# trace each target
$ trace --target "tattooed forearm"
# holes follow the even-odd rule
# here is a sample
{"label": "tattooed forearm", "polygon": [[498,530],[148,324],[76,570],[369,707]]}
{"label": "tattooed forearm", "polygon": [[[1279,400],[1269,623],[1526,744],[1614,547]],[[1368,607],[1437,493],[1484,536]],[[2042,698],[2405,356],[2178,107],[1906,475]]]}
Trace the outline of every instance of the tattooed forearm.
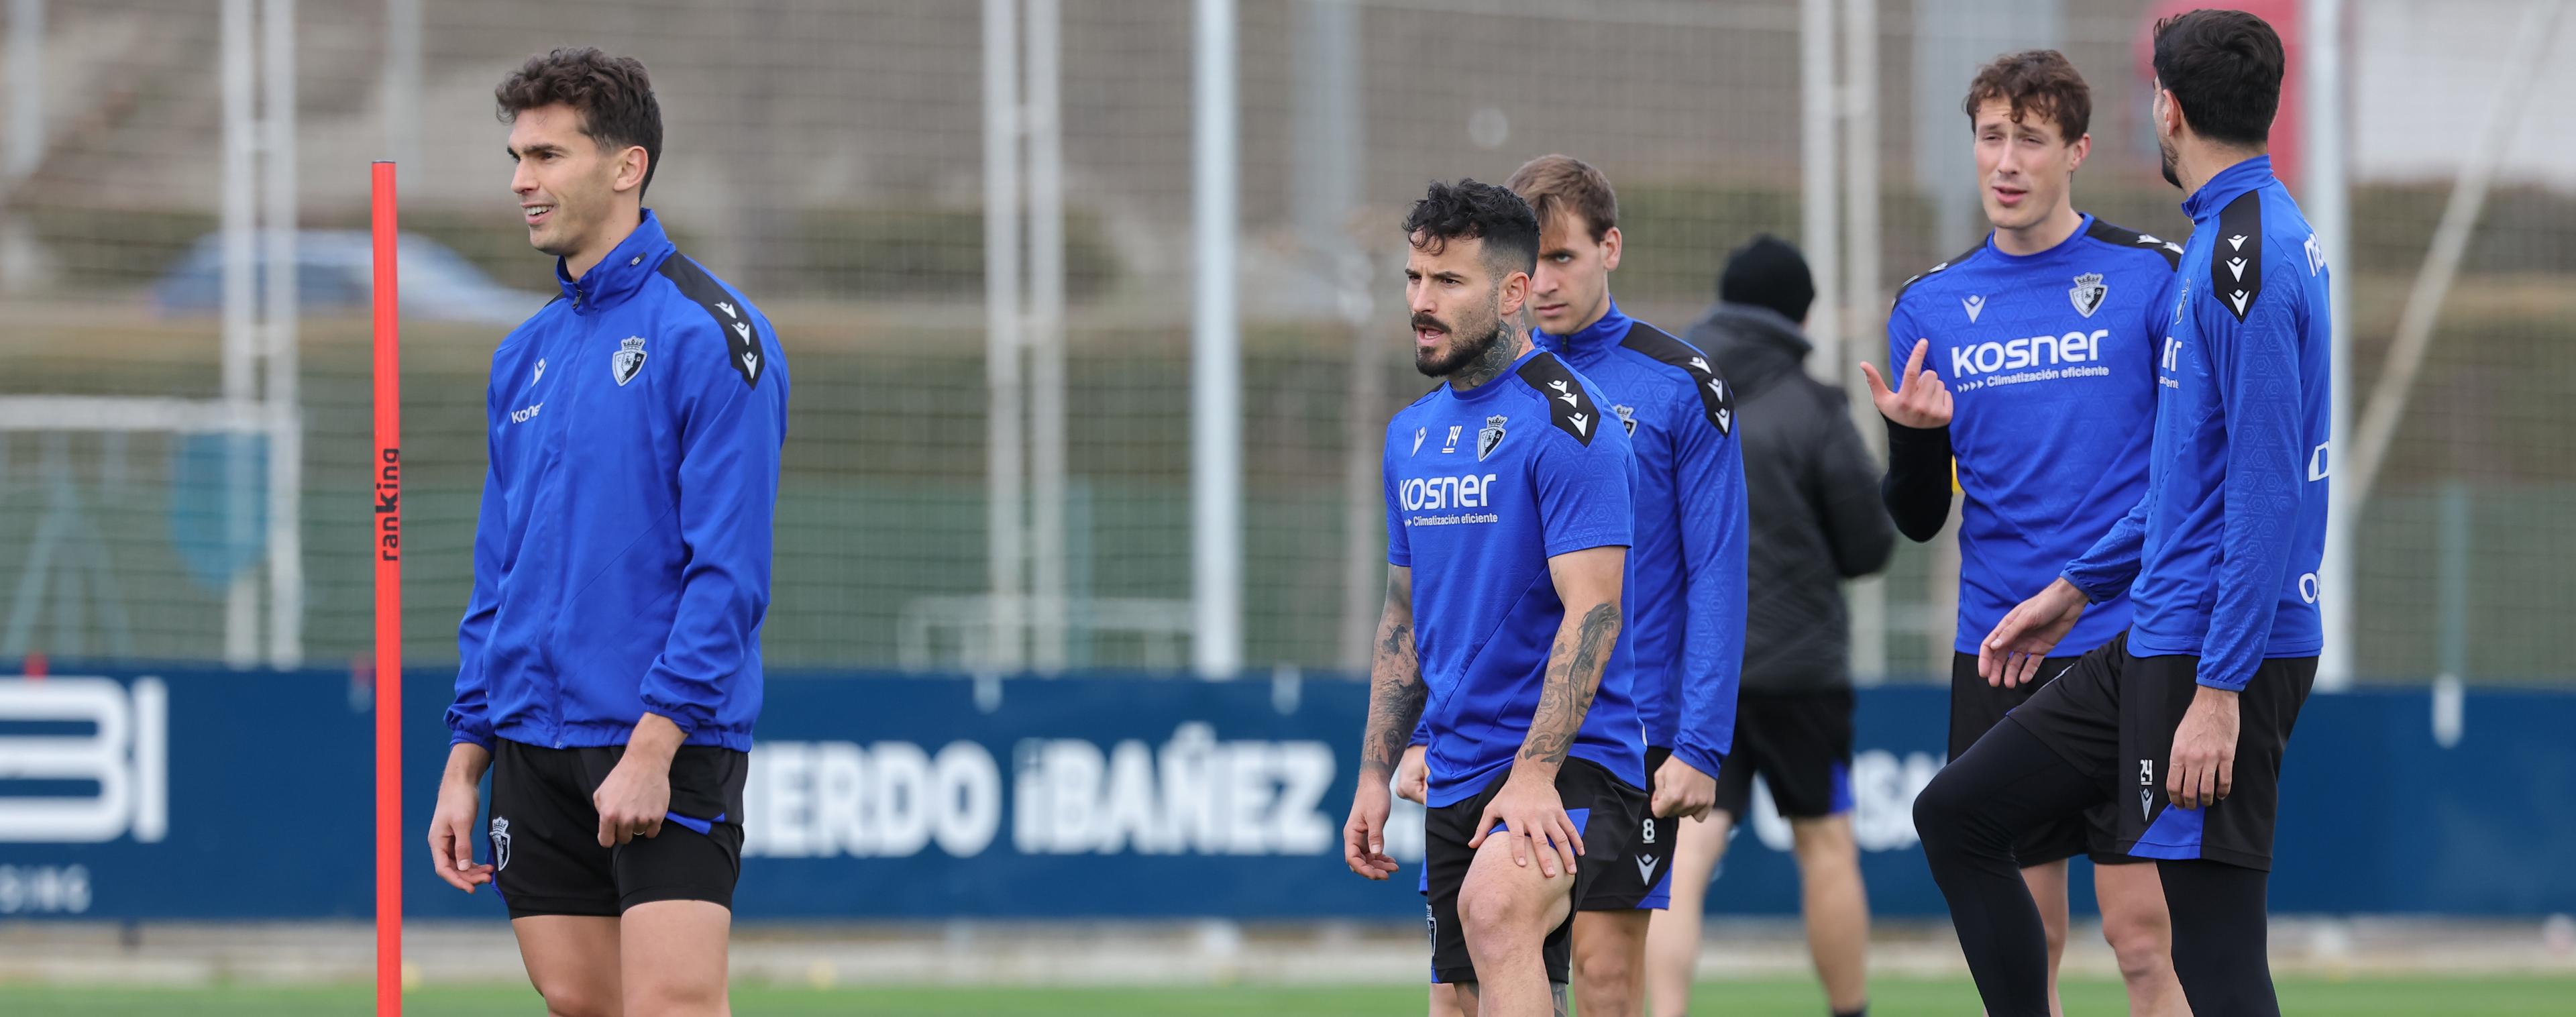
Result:
{"label": "tattooed forearm", "polygon": [[1427,687],[1420,678],[1412,625],[1392,620],[1381,625],[1373,657],[1370,703],[1363,743],[1361,772],[1363,779],[1381,781],[1391,775],[1408,744],[1427,697]]}
{"label": "tattooed forearm", "polygon": [[1555,765],[1565,762],[1576,735],[1596,695],[1600,679],[1622,623],[1620,608],[1612,603],[1598,603],[1573,626],[1571,649],[1563,628],[1551,652],[1538,703],[1519,758]]}

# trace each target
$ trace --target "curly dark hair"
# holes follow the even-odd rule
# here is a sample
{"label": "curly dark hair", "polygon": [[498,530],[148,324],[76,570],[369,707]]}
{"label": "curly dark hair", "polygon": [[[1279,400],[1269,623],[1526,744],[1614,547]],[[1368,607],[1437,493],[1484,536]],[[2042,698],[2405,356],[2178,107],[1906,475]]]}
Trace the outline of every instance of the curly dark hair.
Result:
{"label": "curly dark hair", "polygon": [[2003,55],[1981,68],[1972,82],[1962,106],[1973,126],[1979,107],[1998,98],[2009,103],[2012,121],[2019,123],[2032,113],[2056,123],[2061,142],[2071,144],[2088,133],[2091,99],[2088,84],[2063,54],[2055,50],[2039,49]]}
{"label": "curly dark hair", "polygon": [[2284,46],[2273,28],[2254,14],[2232,10],[2200,9],[2163,19],[2154,26],[2153,65],[2160,86],[2171,92],[2187,124],[2201,136],[2220,143],[2256,149],[2267,147],[2269,129],[2277,111],[2285,69]]}
{"label": "curly dark hair", "polygon": [[1539,223],[1529,204],[1508,188],[1463,178],[1454,185],[1433,181],[1422,199],[1413,205],[1403,225],[1403,231],[1415,248],[1436,256],[1452,240],[1480,238],[1484,241],[1484,257],[1498,279],[1512,271],[1531,272],[1535,269],[1539,239]]}
{"label": "curly dark hair", "polygon": [[495,88],[496,117],[507,124],[523,111],[561,103],[580,113],[582,133],[608,150],[640,145],[647,154],[647,169],[638,196],[648,189],[659,163],[663,132],[660,111],[645,66],[635,58],[611,56],[594,47],[562,47],[529,59]]}

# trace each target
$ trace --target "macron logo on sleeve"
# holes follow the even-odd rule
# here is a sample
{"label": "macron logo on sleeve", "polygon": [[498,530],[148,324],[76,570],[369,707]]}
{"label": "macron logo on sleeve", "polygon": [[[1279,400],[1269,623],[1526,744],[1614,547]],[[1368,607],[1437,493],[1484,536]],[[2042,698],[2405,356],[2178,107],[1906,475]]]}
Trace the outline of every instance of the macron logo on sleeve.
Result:
{"label": "macron logo on sleeve", "polygon": [[725,362],[750,386],[757,387],[764,367],[760,339],[754,323],[745,319],[742,311],[746,309],[733,301],[730,293],[693,260],[683,255],[675,254],[664,262],[659,271],[674,284],[684,298],[700,307],[717,326],[728,347]]}
{"label": "macron logo on sleeve", "polygon": [[2211,252],[2210,284],[2239,323],[2247,318],[2252,303],[2261,292],[2263,247],[2262,214],[2259,191],[2248,191],[2221,209],[2217,225],[2222,247]]}
{"label": "macron logo on sleeve", "polygon": [[1574,375],[1553,354],[1541,352],[1525,363],[1516,373],[1521,380],[1544,398],[1549,409],[1551,421],[1557,428],[1588,447],[1595,432],[1593,424],[1601,418]]}

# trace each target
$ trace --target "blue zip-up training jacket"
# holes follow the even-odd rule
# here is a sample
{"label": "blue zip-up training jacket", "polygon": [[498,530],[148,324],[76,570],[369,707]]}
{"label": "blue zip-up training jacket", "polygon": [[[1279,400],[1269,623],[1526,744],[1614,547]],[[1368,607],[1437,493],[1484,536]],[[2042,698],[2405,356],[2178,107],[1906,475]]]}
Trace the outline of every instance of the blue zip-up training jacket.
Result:
{"label": "blue zip-up training jacket", "polygon": [[[1393,416],[1383,454],[1390,564],[1410,569],[1415,640],[1420,676],[1426,685],[1428,803],[1435,809],[1471,797],[1514,762],[1538,707],[1552,645],[1566,613],[1547,563],[1556,555],[1632,542],[1635,473],[1627,434],[1615,426],[1598,391],[1552,353],[1533,349],[1502,375],[1463,393],[1444,383]],[[1625,782],[1643,788],[1644,733],[1633,702],[1629,637],[1623,625],[1569,753],[1604,766]]]}
{"label": "blue zip-up training jacket", "polygon": [[2318,575],[2324,544],[2329,472],[2329,279],[2320,244],[2294,201],[2272,173],[2269,157],[2257,156],[2217,173],[2182,205],[2195,224],[2178,271],[2181,289],[2160,352],[2158,402],[2145,498],[2063,574],[2097,603],[2127,588],[2135,608],[2128,650],[2135,655],[2198,655],[2198,684],[2236,691],[2249,681],[2264,658],[2314,657],[2322,647]]}
{"label": "blue zip-up training jacket", "polygon": [[1649,746],[1659,746],[1713,778],[1732,744],[1746,621],[1747,498],[1740,450],[1734,435],[1733,395],[1702,350],[1655,327],[1622,314],[1613,300],[1602,319],[1564,338],[1532,330],[1537,346],[1559,351],[1576,370],[1600,388],[1630,439],[1636,469],[1634,542],[1628,555],[1623,610],[1636,670],[1635,699]]}
{"label": "blue zip-up training jacket", "polygon": [[[2066,562],[2082,554],[2144,496],[2156,399],[2155,366],[2174,301],[2180,246],[2086,216],[2074,234],[2046,251],[2024,256],[2001,251],[1991,240],[1909,281],[1900,291],[1887,323],[1891,379],[1900,387],[1910,380],[1900,377],[1918,340],[1931,340],[1924,365],[1953,393],[1954,413],[1946,437],[1961,493],[1960,581],[1953,649],[1972,654],[2008,611],[2052,583]],[[2131,624],[2131,606],[2124,591],[2090,608],[2052,653],[2072,657],[2107,642]],[[1951,462],[1942,462],[1921,481],[1938,483],[1945,513]]]}
{"label": "blue zip-up training jacket", "polygon": [[638,228],[577,282],[556,269],[564,293],[503,339],[495,354],[487,393],[489,466],[475,535],[473,591],[459,631],[460,668],[447,721],[453,740],[490,747],[495,738],[553,748],[622,745],[646,711],[666,717],[686,733],[685,743],[748,750],[762,695],[759,633],[769,598],[773,522],[789,391],[787,364],[768,321],[748,300],[675,250],[649,209]]}

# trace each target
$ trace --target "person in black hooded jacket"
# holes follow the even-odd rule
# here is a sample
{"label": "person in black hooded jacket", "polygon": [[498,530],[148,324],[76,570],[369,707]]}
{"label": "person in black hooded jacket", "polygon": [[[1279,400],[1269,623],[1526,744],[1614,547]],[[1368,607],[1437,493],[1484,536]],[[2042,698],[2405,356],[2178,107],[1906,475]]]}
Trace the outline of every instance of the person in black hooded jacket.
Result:
{"label": "person in black hooded jacket", "polygon": [[1865,1013],[1866,902],[1849,815],[1854,703],[1850,680],[1848,618],[1840,584],[1884,568],[1897,536],[1880,498],[1881,468],[1851,420],[1844,391],[1809,377],[1802,364],[1812,347],[1801,326],[1814,294],[1811,275],[1797,248],[1766,234],[1733,253],[1720,279],[1719,302],[1684,338],[1710,355],[1734,392],[1751,528],[1747,573],[1749,601],[1734,751],[1720,766],[1716,804],[1705,822],[1684,823],[1674,862],[1671,911],[1656,918],[1648,949],[1656,1013],[1672,1012],[1671,972],[1696,955],[1699,907],[1730,828],[1749,808],[1752,776],[1759,771],[1793,833],[1809,937],[1830,1007],[1839,1016]]}

